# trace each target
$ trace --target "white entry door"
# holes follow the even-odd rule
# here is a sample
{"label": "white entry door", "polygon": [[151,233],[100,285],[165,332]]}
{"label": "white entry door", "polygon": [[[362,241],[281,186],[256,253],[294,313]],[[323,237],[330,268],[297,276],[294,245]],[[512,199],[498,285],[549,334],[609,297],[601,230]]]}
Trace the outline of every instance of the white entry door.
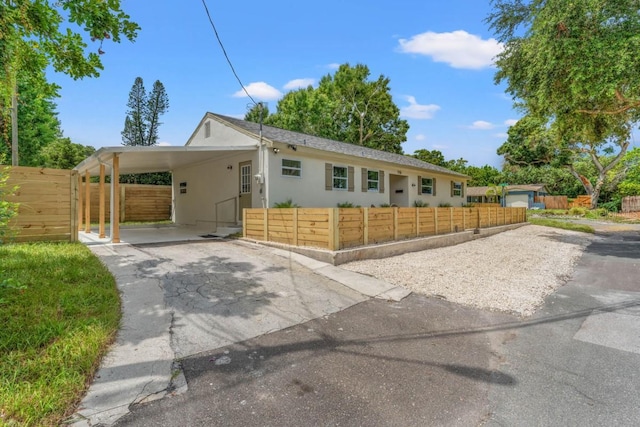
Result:
{"label": "white entry door", "polygon": [[240,173],[239,180],[239,218],[241,221],[243,214],[243,209],[252,207],[252,168],[251,161],[239,163],[239,169]]}

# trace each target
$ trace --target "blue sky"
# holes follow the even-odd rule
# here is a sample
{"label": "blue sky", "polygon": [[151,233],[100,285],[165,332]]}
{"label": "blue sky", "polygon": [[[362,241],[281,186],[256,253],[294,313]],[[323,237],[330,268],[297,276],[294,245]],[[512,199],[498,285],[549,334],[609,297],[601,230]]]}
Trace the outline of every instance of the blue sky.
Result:
{"label": "blue sky", "polygon": [[[259,1],[223,2],[207,0],[208,7],[229,56],[241,80],[255,99],[267,102],[272,113],[283,94],[302,85],[316,84],[322,76],[334,73],[338,64],[367,64],[374,80],[381,74],[389,78],[392,97],[411,126],[402,149],[409,155],[420,148],[440,150],[447,159],[464,158],[472,165],[501,167],[501,159],[495,152],[505,139],[508,126],[519,117],[502,87],[494,85],[492,59],[501,48],[483,21],[490,11],[489,0],[407,1],[378,1],[270,2]],[[104,43],[102,59],[105,67],[99,78],[74,81],[64,75],[49,73],[50,79],[62,86],[57,104],[64,134],[77,143],[99,147],[120,145],[129,91],[136,77],[142,77],[148,91],[156,79],[164,83],[170,102],[170,111],[161,117],[160,140],[161,145],[183,146],[206,111],[242,118],[250,105],[232,73],[215,38],[201,0],[180,1],[158,0],[151,2],[122,0],[123,8],[142,28],[135,42]]]}

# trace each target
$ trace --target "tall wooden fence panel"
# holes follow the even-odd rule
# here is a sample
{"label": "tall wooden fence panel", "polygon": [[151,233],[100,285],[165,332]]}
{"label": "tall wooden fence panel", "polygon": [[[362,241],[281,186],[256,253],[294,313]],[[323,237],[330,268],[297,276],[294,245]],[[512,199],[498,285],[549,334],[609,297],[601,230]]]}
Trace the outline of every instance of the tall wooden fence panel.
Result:
{"label": "tall wooden fence panel", "polygon": [[[172,186],[160,185],[128,184],[120,184],[120,221],[162,221],[171,219],[172,193]],[[95,183],[91,183],[91,196],[90,215],[91,221],[95,223],[99,221],[99,184]],[[105,184],[105,217],[108,222],[110,216],[110,184]]]}
{"label": "tall wooden fence panel", "polygon": [[78,237],[77,222],[77,176],[73,171],[56,169],[24,167],[11,167],[9,171],[8,188],[18,187],[13,196],[6,197],[8,201],[19,204],[17,216],[12,220],[10,225],[16,242],[40,241],[77,241]]}
{"label": "tall wooden fence panel", "polygon": [[622,198],[622,204],[621,208],[623,213],[640,212],[640,196],[630,196]]}
{"label": "tall wooden fence panel", "polygon": [[569,208],[576,207],[592,208],[591,207],[591,196],[587,195],[583,195],[576,197],[574,200],[569,203]]}
{"label": "tall wooden fence panel", "polygon": [[545,209],[568,209],[569,205],[567,196],[538,196],[534,198],[536,203],[542,203],[545,205]]}
{"label": "tall wooden fence panel", "polygon": [[244,209],[243,214],[244,236],[256,240],[269,241],[299,246],[309,246],[334,250],[412,238],[460,232],[465,230],[526,222],[526,208],[505,208],[491,207],[489,208],[307,208],[285,209]]}

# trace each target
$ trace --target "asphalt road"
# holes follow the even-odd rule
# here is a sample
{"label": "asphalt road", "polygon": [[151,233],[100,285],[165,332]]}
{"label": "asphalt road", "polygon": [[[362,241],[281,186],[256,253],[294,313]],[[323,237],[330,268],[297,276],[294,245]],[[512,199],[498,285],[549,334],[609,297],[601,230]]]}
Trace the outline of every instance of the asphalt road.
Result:
{"label": "asphalt road", "polygon": [[120,426],[471,426],[483,425],[496,426],[636,426],[640,421],[640,237],[639,231],[617,231],[599,236],[581,258],[572,279],[549,298],[535,316],[526,319],[462,307],[450,302],[413,295],[399,302],[370,300],[312,321],[226,347],[184,358],[181,362],[188,385],[186,393],[133,407],[131,413],[116,423]]}

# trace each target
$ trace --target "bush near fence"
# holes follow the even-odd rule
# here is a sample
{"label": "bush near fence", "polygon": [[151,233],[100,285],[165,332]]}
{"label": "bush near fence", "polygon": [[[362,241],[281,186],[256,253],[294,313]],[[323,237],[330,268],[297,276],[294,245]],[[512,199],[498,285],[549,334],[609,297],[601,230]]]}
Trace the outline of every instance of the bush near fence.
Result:
{"label": "bush near fence", "polygon": [[37,241],[78,241],[76,213],[77,193],[77,175],[71,170],[25,167],[11,167],[9,171],[8,187],[18,186],[17,190],[13,196],[6,197],[8,201],[18,203],[18,215],[12,219],[10,225],[13,232],[15,232],[14,241],[18,242]]}
{"label": "bush near fence", "polygon": [[[172,194],[172,186],[158,185],[128,184],[120,184],[120,221],[139,221],[143,222],[152,221],[163,221],[171,219]],[[90,221],[96,224],[99,220],[99,183],[90,183],[91,198],[90,211]],[[108,223],[110,216],[110,184],[105,184],[105,219]],[[84,205],[80,211],[84,216]]]}
{"label": "bush near fence", "polygon": [[284,209],[244,209],[243,214],[243,236],[250,239],[288,244],[296,246],[309,246],[335,250],[405,239],[458,232],[471,229],[482,228],[526,222],[526,208],[472,207],[474,208],[306,208]]}

